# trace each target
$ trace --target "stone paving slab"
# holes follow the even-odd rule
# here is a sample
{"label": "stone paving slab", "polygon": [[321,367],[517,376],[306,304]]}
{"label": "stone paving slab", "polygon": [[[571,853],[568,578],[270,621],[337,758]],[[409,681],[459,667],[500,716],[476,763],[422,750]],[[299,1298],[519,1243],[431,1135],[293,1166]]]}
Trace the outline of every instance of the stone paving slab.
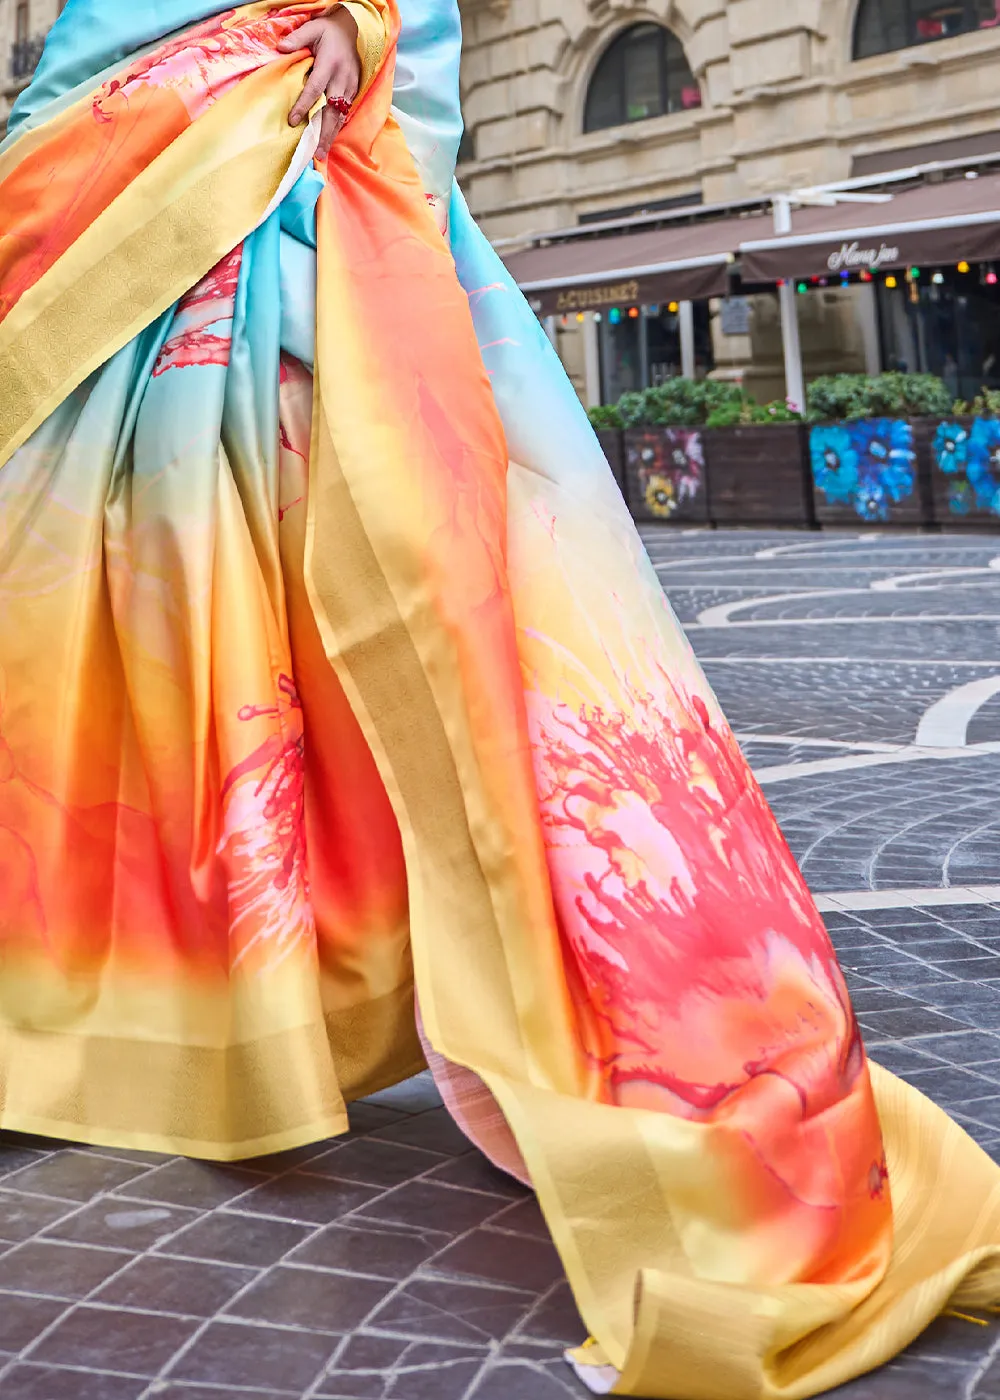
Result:
{"label": "stone paving slab", "polygon": [[[456,1133],[427,1075],[352,1107],[349,1137],[232,1168],[0,1134],[0,1400],[228,1400],[560,1400],[585,1394],[560,1356],[584,1331],[531,1193],[494,1170]],[[872,1056],[946,1108],[1000,1162],[1000,900],[965,888],[999,885],[1000,756],[982,753],[864,768],[856,760],[888,746],[911,747],[926,709],[972,679],[1000,675],[1000,632],[985,656],[980,625],[924,629],[909,611],[897,626],[914,631],[901,653],[892,648],[894,622],[796,625],[843,601],[810,596],[782,607],[776,626],[692,632],[709,672],[755,769],[785,774],[766,789],[815,889],[828,893],[828,921]],[[988,565],[1000,544],[982,539],[652,531],[648,546],[669,594],[689,623],[705,608],[795,591],[816,594],[831,582],[867,589],[870,580]],[[1000,1400],[1000,1325],[984,1313],[977,1322],[941,1318],[894,1364],[832,1393],[842,1400]],[[921,607],[985,613],[988,588],[942,573]],[[969,719],[967,747],[1000,740],[1000,703],[988,702]],[[881,640],[831,662],[866,627]],[[843,766],[820,774],[809,768],[819,757]]]}

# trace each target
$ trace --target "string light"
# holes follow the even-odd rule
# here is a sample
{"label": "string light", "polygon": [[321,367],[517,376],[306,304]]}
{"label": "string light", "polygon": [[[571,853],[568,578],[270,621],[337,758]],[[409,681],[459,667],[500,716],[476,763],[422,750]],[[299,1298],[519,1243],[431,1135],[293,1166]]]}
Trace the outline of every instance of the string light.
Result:
{"label": "string light", "polygon": [[621,320],[621,312],[619,308],[613,307],[609,312],[609,320],[610,324],[615,325],[619,324]]}
{"label": "string light", "polygon": [[628,312],[629,318],[632,319],[637,319],[640,314],[639,307],[631,307]]}
{"label": "string light", "polygon": [[957,271],[961,274],[967,274],[970,270],[970,266],[968,262],[962,259],[957,265]]}
{"label": "string light", "polygon": [[806,283],[800,282],[797,286],[797,292],[801,295],[805,295],[808,289]]}
{"label": "string light", "polygon": [[936,271],[932,277],[932,282],[936,285],[942,285],[945,280],[944,274],[940,271]]}
{"label": "string light", "polygon": [[919,267],[913,267],[909,269],[909,276],[911,280],[915,280],[921,278],[921,271]]}
{"label": "string light", "polygon": [[888,289],[895,289],[897,286],[897,280],[895,276],[890,274],[885,278],[885,284]]}
{"label": "string light", "polygon": [[675,301],[671,301],[668,306],[668,311],[672,314],[676,314],[679,310],[679,304]]}
{"label": "string light", "polygon": [[576,320],[578,324],[583,324],[585,320],[585,313],[581,312],[577,314]]}
{"label": "string light", "polygon": [[996,271],[991,266],[985,277],[985,281],[987,285],[996,285],[998,279]]}
{"label": "string light", "polygon": [[860,274],[860,279],[862,282],[869,283],[872,281],[872,273],[867,270],[862,270]]}

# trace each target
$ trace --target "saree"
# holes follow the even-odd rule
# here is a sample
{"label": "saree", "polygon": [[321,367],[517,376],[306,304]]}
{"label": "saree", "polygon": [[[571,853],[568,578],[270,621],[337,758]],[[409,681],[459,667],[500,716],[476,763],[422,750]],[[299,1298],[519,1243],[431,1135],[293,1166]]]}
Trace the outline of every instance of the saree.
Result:
{"label": "saree", "polygon": [[493,1153],[532,1182],[592,1340],[573,1360],[591,1389],[664,1400],[800,1400],[891,1359],[945,1307],[1000,1302],[1000,1169],[935,1105],[867,1060],[842,976],[817,909],[659,586],[586,418],[540,326],[472,219],[452,178],[459,139],[459,17],[455,0],[386,0],[353,4],[365,66],[364,92],[322,168],[312,161],[317,130],[287,127],[310,58],[277,53],[276,42],[323,4],[261,0],[224,9],[210,0],[68,0],[0,153],[0,1128],[226,1160],[273,1152],[347,1131],[346,1104],[432,1064],[446,1085],[483,1085],[511,1140]]}

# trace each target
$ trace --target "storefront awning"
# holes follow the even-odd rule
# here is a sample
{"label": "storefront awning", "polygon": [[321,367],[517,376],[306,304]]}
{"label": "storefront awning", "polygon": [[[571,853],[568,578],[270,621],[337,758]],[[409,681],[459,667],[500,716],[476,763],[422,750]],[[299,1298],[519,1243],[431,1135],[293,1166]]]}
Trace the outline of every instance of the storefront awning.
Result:
{"label": "storefront awning", "polygon": [[820,277],[871,270],[881,270],[1000,260],[1000,173],[971,178],[924,184],[895,193],[889,201],[879,204],[842,203],[832,207],[807,207],[793,210],[791,234],[741,240],[739,251],[742,282],[757,283],[804,277]]}
{"label": "storefront awning", "polygon": [[563,314],[620,306],[700,299],[727,295],[730,268],[741,237],[774,227],[769,218],[749,217],[678,223],[640,232],[560,240],[504,255],[505,264],[538,315]]}

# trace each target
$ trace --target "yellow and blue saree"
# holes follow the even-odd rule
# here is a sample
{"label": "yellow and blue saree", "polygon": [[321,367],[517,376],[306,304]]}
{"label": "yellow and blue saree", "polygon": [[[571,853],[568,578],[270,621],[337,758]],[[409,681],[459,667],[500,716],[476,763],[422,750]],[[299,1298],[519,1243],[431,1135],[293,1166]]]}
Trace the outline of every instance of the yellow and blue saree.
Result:
{"label": "yellow and blue saree", "polygon": [[212,0],[69,0],[0,152],[0,1127],[231,1160],[343,1132],[346,1104],[423,1066],[415,987],[430,1057],[489,1086],[541,1202],[594,1344],[576,1358],[593,1388],[667,1400],[799,1400],[888,1360],[948,1304],[1000,1301],[1000,1170],[934,1106],[867,1062],[836,958],[808,892],[659,588],[589,427],[539,327],[453,189],[460,30],[456,0],[360,0],[364,94],[322,169],[312,162],[316,133],[286,124],[309,60],[275,45],[323,3],[261,0],[221,10]]}

